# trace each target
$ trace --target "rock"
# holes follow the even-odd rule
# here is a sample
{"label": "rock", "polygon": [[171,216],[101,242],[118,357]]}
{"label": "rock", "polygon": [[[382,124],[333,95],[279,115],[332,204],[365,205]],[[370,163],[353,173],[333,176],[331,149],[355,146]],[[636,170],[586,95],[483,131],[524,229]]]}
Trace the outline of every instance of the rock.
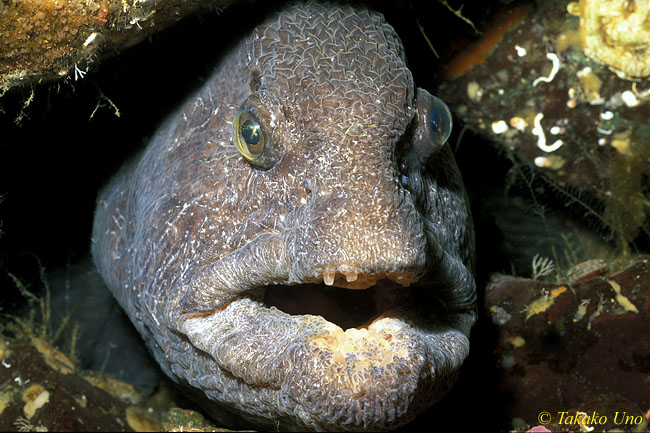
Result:
{"label": "rock", "polygon": [[73,372],[53,365],[51,359],[68,360],[64,364],[73,364],[66,356],[41,340],[36,344],[27,339],[9,340],[3,335],[2,367],[0,371],[0,400],[3,404],[0,413],[0,429],[7,431],[18,429],[24,431],[126,431],[125,412],[128,405],[95,387]]}
{"label": "rock", "polygon": [[102,57],[139,42],[156,31],[163,29],[192,13],[212,8],[224,8],[238,0],[183,1],[173,0],[138,0],[134,1],[114,0],[100,0],[96,1],[76,0],[69,1],[57,0],[17,0],[0,5],[0,27],[2,34],[0,41],[0,95],[13,86],[38,83],[73,76],[75,80],[83,77],[90,67],[94,68]]}
{"label": "rock", "polygon": [[[613,9],[620,8],[631,2],[593,0],[567,6],[565,1],[537,2],[536,6],[512,5],[494,19],[494,28],[487,30],[483,38],[462,52],[445,67],[447,77],[439,86],[439,94],[468,126],[488,136],[501,152],[508,153],[544,173],[548,186],[571,203],[580,203],[581,190],[603,202],[603,210],[585,205],[583,211],[594,215],[610,229],[621,250],[625,250],[641,232],[648,234],[646,202],[648,198],[646,184],[650,169],[647,163],[650,153],[650,127],[646,121],[650,116],[650,85],[644,75],[650,62],[650,49],[641,44],[634,64],[614,62],[617,57],[631,56],[630,44],[618,43],[610,34],[615,20],[623,20],[631,40],[643,39],[649,30],[646,2],[636,2],[639,6],[633,17],[625,13],[614,14]],[[612,18],[602,19],[603,27],[595,29],[599,7],[612,9]],[[632,29],[629,25],[634,18],[643,23]]]}
{"label": "rock", "polygon": [[[546,283],[534,280],[503,277],[488,287],[485,300],[485,308],[497,327],[498,337],[497,355],[502,379],[498,389],[510,397],[505,409],[509,418],[522,417],[530,426],[542,422],[554,431],[576,429],[579,417],[589,416],[588,424],[600,429],[622,428],[626,431],[633,431],[647,421],[643,414],[650,406],[649,377],[650,369],[650,256],[641,256],[627,265],[608,263],[611,269],[599,275],[569,284]],[[543,410],[549,413],[549,419],[541,419]]]}

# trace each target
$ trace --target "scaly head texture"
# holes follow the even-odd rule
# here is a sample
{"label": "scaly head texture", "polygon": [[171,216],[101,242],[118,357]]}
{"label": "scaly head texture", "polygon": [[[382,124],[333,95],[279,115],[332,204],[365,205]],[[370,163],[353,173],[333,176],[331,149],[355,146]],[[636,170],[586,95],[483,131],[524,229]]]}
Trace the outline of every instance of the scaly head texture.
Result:
{"label": "scaly head texture", "polygon": [[476,294],[473,276],[473,230],[462,181],[443,132],[441,102],[422,89],[415,89],[399,38],[380,14],[345,4],[309,3],[289,4],[226,54],[207,83],[164,123],[141,156],[123,168],[101,192],[94,223],[92,249],[97,267],[165,372],[198,399],[215,418],[235,426],[240,419],[263,428],[355,430],[395,429],[446,394],[469,350],[468,333],[475,320]]}

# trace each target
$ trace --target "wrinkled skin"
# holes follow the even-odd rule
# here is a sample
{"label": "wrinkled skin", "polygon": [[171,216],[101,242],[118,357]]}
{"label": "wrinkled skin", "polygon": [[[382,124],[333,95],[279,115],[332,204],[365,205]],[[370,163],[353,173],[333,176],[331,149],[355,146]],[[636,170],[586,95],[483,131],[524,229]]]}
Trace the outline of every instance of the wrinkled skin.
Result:
{"label": "wrinkled skin", "polygon": [[[205,85],[159,129],[142,156],[119,172],[101,193],[95,217],[92,250],[98,269],[167,375],[196,396],[216,419],[233,425],[240,419],[267,429],[387,429],[402,425],[443,396],[452,385],[468,349],[468,333],[475,319],[475,288],[472,273],[473,233],[462,182],[450,149],[437,143],[427,117],[433,108],[431,94],[415,88],[398,37],[380,14],[340,5],[304,3],[284,8],[228,53]],[[266,140],[264,168],[248,163],[233,143],[232,121],[241,108],[257,113]]]}

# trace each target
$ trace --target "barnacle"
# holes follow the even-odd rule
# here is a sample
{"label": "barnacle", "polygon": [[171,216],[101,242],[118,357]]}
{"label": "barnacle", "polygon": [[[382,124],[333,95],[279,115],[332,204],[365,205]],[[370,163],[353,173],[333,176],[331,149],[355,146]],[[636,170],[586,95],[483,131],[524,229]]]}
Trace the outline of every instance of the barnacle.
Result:
{"label": "barnacle", "polygon": [[25,415],[27,419],[31,419],[34,415],[36,411],[49,402],[50,393],[46,390],[40,385],[34,384],[27,389],[23,394],[22,398],[25,403],[24,410]]}
{"label": "barnacle", "polygon": [[578,9],[575,3],[571,3],[568,8],[569,12],[580,16],[580,31],[583,48],[586,55],[611,67],[625,77],[643,77],[650,76],[650,2],[646,0],[580,0]]}

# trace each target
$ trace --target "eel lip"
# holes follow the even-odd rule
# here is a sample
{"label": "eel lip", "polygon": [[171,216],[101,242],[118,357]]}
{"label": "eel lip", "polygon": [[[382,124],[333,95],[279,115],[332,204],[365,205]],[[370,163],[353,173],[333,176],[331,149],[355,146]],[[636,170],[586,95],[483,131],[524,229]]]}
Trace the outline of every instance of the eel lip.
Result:
{"label": "eel lip", "polygon": [[[476,316],[474,309],[449,310],[438,297],[437,289],[424,278],[412,285],[422,271],[419,267],[394,268],[373,273],[359,267],[344,263],[313,269],[296,284],[286,266],[279,262],[277,268],[239,273],[236,294],[223,288],[222,269],[241,269],[242,259],[256,257],[266,251],[285,248],[285,236],[259,237],[244,248],[193,274],[189,287],[178,304],[179,309],[203,309],[203,314],[181,317],[176,328],[201,355],[188,364],[187,371],[179,366],[176,373],[219,405],[241,414],[266,429],[275,429],[277,420],[287,421],[286,427],[296,429],[360,429],[375,430],[396,427],[409,421],[419,412],[439,400],[450,388],[469,349],[468,334]],[[275,275],[279,284],[271,284],[268,274]]]}
{"label": "eel lip", "polygon": [[[201,370],[214,372],[209,388],[201,387],[207,397],[234,410],[246,407],[246,417],[265,427],[275,427],[275,419],[289,420],[291,428],[342,429],[385,429],[399,426],[411,420],[415,415],[441,398],[452,385],[462,362],[469,352],[468,333],[474,318],[473,313],[449,313],[426,287],[406,287],[384,275],[373,277],[373,286],[361,291],[327,285],[324,276],[321,283],[262,286],[234,300],[222,309],[211,314],[189,318],[183,322],[181,330],[195,347],[209,356],[214,366]],[[342,274],[333,281],[347,280],[348,275]]]}
{"label": "eel lip", "polygon": [[[469,343],[458,317],[452,317],[435,307],[432,315],[422,316],[404,308],[394,308],[367,321],[365,325],[344,329],[319,315],[306,314],[292,315],[249,298],[239,298],[220,311],[207,316],[190,318],[183,323],[182,331],[194,346],[211,357],[215,366],[207,370],[215,373],[209,380],[210,388],[202,388],[208,398],[237,411],[246,406],[246,417],[265,427],[274,427],[277,419],[289,420],[290,428],[343,429],[363,429],[376,430],[396,427],[410,421],[422,410],[438,401],[455,381],[459,368],[469,351]],[[341,292],[360,293],[342,288]]]}

